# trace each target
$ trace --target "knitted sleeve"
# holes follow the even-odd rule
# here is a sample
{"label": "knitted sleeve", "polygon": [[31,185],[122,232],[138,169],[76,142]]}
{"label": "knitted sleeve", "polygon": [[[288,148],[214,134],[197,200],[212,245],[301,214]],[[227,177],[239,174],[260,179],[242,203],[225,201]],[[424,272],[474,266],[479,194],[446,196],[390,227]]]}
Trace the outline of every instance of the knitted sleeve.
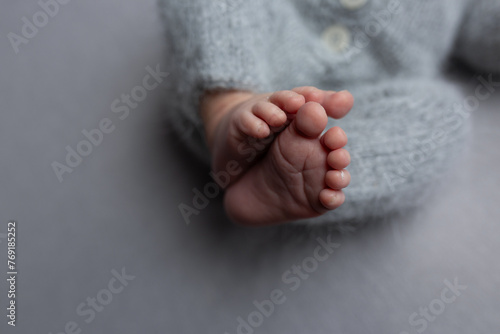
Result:
{"label": "knitted sleeve", "polygon": [[170,88],[166,93],[167,117],[174,130],[184,139],[187,145],[206,161],[208,157],[201,120],[199,114],[199,100],[204,91],[216,89],[261,90],[264,84],[262,65],[259,61],[260,35],[253,32],[263,30],[262,11],[258,10],[261,1],[229,0],[160,0],[160,9],[163,17],[167,47],[166,62],[168,67]]}
{"label": "knitted sleeve", "polygon": [[470,0],[458,38],[455,53],[458,57],[470,65],[479,70],[489,72],[500,72],[500,1],[496,0]]}

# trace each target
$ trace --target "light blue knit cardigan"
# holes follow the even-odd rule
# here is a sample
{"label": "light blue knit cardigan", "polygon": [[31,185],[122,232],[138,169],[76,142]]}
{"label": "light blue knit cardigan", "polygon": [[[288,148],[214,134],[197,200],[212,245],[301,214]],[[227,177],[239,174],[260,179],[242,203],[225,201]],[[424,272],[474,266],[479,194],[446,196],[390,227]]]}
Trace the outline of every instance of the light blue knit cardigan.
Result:
{"label": "light blue knit cardigan", "polygon": [[[426,194],[424,190],[434,183],[452,162],[463,143],[466,134],[467,104],[451,83],[446,82],[442,74],[443,66],[450,57],[455,57],[482,72],[500,72],[500,1],[489,0],[369,0],[360,9],[349,9],[338,0],[159,0],[165,25],[171,88],[167,93],[169,121],[191,149],[208,162],[209,158],[199,114],[199,98],[203,91],[213,89],[236,89],[267,92],[307,85],[333,90],[349,89],[355,97],[355,107],[345,119],[329,123],[341,126],[347,132],[352,160],[350,168],[352,183],[346,190],[346,203],[340,208],[326,215],[306,222],[337,222],[384,214],[416,206]],[[324,32],[333,25],[343,29],[341,49],[333,50],[324,38]]]}

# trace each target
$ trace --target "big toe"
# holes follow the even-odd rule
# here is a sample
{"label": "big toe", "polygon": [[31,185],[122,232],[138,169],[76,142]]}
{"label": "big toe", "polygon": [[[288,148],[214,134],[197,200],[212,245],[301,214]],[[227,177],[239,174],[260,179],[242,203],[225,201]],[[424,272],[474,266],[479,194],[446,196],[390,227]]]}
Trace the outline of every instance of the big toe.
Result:
{"label": "big toe", "polygon": [[303,134],[307,137],[314,138],[318,137],[323,131],[326,127],[328,120],[325,109],[318,103],[314,102],[308,102],[301,107],[297,113],[296,117],[294,121],[295,127],[299,133]]}
{"label": "big toe", "polygon": [[352,108],[354,103],[354,99],[350,92],[346,91],[339,92],[335,92],[327,95],[324,100],[323,105],[325,108],[328,115],[329,116],[335,119],[339,119],[345,116]]}

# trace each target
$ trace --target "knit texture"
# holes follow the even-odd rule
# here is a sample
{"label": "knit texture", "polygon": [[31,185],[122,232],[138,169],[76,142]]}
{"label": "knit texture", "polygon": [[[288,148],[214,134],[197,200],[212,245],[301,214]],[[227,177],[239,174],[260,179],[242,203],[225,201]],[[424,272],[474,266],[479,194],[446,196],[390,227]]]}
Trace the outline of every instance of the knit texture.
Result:
{"label": "knit texture", "polygon": [[[210,0],[159,0],[165,26],[171,87],[166,96],[169,106],[167,116],[172,126],[190,149],[206,162],[210,161],[199,113],[199,100],[204,91],[215,89],[232,89],[268,92],[309,85],[331,90],[349,89],[355,97],[355,107],[345,119],[329,121],[329,126],[340,125],[349,137],[348,148],[352,156],[352,183],[346,190],[346,203],[340,208],[318,218],[308,220],[303,223],[337,222],[400,211],[420,204],[429,186],[434,184],[453,161],[466,137],[467,123],[454,106],[461,105],[463,98],[442,75],[443,64],[453,55],[481,71],[500,72],[500,2],[493,0],[421,0],[417,1],[389,0],[368,0],[367,4],[356,10],[349,10],[337,0]],[[346,49],[333,51],[322,36],[331,25],[340,25],[348,32]]]}

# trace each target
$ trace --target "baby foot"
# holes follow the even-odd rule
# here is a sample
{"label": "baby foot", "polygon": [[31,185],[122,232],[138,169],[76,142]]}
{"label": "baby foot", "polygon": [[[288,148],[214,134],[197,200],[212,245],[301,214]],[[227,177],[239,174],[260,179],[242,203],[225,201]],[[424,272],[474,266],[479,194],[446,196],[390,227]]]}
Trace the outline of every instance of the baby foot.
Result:
{"label": "baby foot", "polygon": [[[212,169],[216,174],[221,171],[226,171],[230,165],[233,170],[235,165],[239,171],[236,176],[232,173],[230,184],[240,177],[265,154],[279,133],[285,129],[295,117],[298,110],[308,102],[316,102],[322,105],[327,115],[333,118],[341,118],[351,109],[353,102],[351,94],[345,91],[339,93],[321,90],[314,87],[301,87],[288,91],[280,91],[270,94],[255,95],[249,94],[235,97],[240,99],[233,107],[230,101],[228,111],[218,120],[212,136],[208,138],[213,158]],[[224,104],[218,105],[216,109],[224,109]]]}
{"label": "baby foot", "polygon": [[277,136],[262,159],[248,169],[246,173],[226,190],[224,203],[228,216],[235,222],[247,225],[265,225],[319,216],[342,205],[345,199],[342,189],[350,183],[350,173],[344,169],[350,162],[349,152],[343,148],[348,140],[343,130],[337,127],[330,128],[323,136],[319,137],[327,125],[328,117],[324,107],[317,102],[308,102],[299,108],[293,121]]}

